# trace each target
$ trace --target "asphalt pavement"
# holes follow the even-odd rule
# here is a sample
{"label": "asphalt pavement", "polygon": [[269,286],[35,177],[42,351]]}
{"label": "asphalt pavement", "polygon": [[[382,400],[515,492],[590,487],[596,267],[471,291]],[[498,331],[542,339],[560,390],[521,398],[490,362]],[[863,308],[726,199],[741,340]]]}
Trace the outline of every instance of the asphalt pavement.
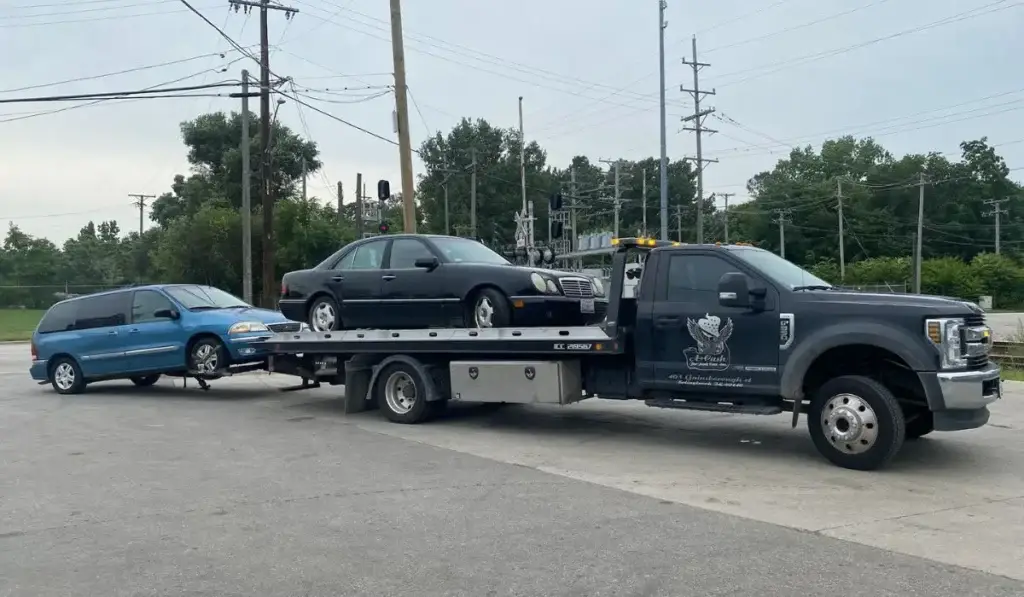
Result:
{"label": "asphalt pavement", "polygon": [[566,408],[458,407],[443,419],[419,427],[387,424],[375,413],[341,415],[337,388],[280,394],[288,379],[256,374],[217,382],[208,393],[165,380],[145,391],[117,382],[95,385],[83,396],[63,397],[27,379],[28,346],[0,345],[0,596],[252,596],[667,596],[1020,596],[1024,595],[1024,440],[1023,388],[1011,385],[990,426],[966,433],[936,434],[913,444],[885,472],[855,473],[830,466],[815,454],[804,428],[789,430],[787,417],[748,417],[663,411],[636,405],[585,403]]}

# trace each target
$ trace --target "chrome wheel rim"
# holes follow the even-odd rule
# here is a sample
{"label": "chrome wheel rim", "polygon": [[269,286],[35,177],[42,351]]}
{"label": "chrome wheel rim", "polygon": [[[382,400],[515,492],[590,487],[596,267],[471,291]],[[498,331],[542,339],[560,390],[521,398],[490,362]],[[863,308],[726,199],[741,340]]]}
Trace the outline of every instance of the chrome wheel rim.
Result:
{"label": "chrome wheel rim", "polygon": [[59,364],[54,371],[54,381],[58,388],[62,390],[68,390],[72,388],[75,382],[75,372],[74,367],[69,363],[65,362]]}
{"label": "chrome wheel rim", "polygon": [[310,324],[314,331],[324,332],[333,330],[336,320],[336,315],[334,307],[326,302],[322,302],[314,307],[311,319]]}
{"label": "chrome wheel rim", "polygon": [[418,393],[415,383],[410,375],[404,372],[394,372],[388,378],[385,383],[385,399],[390,410],[397,414],[406,414],[412,409],[416,402]]}
{"label": "chrome wheel rim", "polygon": [[484,296],[479,298],[474,309],[474,319],[477,328],[489,328],[493,327],[493,322],[494,310],[493,305],[488,297]]}
{"label": "chrome wheel rim", "polygon": [[871,406],[862,398],[854,394],[845,393],[834,396],[828,400],[822,413],[822,430],[832,446],[841,452],[853,455],[864,453],[874,446],[878,438],[878,418]]}
{"label": "chrome wheel rim", "polygon": [[200,343],[193,351],[193,363],[197,372],[207,374],[216,372],[218,364],[218,351],[214,345],[207,343]]}

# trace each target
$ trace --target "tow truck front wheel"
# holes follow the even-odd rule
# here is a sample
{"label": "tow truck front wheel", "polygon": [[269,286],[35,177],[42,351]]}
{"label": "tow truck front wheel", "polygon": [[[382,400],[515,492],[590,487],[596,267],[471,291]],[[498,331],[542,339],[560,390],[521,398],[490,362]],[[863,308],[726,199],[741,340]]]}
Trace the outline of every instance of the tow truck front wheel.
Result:
{"label": "tow truck front wheel", "polygon": [[905,438],[905,422],[901,407],[894,396],[885,386],[870,378],[862,376],[842,376],[826,382],[813,397],[807,419],[811,437],[818,451],[835,465],[852,470],[872,470],[884,467],[901,448]]}
{"label": "tow truck front wheel", "polygon": [[439,402],[428,402],[427,398],[428,394],[427,383],[423,378],[419,370],[411,364],[403,362],[394,362],[379,372],[375,384],[375,392],[379,407],[389,421],[406,424],[413,424],[425,421],[439,411],[443,403]]}

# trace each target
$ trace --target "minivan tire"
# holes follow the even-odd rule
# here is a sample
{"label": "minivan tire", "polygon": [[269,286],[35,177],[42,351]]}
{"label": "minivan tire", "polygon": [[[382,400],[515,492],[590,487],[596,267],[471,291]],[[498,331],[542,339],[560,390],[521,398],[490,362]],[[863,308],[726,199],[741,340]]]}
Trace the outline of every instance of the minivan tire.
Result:
{"label": "minivan tire", "polygon": [[197,374],[205,376],[217,377],[227,368],[227,357],[222,343],[218,339],[211,337],[201,337],[189,344],[187,360],[187,366],[189,374],[193,375]]}
{"label": "minivan tire", "polygon": [[80,367],[76,361],[70,357],[59,357],[50,364],[48,371],[49,380],[52,386],[57,393],[64,395],[80,394],[84,391],[86,383]]}

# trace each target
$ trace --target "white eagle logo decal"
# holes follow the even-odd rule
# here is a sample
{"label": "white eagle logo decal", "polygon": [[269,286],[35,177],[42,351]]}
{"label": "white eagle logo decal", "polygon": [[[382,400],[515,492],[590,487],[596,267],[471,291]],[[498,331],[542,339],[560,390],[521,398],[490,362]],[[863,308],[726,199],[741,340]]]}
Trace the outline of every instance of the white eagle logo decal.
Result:
{"label": "white eagle logo decal", "polygon": [[727,369],[730,363],[730,357],[727,343],[733,332],[733,321],[728,317],[723,325],[720,317],[708,314],[702,318],[696,319],[687,318],[687,328],[691,336],[697,345],[684,350],[688,365],[691,369],[716,371]]}

